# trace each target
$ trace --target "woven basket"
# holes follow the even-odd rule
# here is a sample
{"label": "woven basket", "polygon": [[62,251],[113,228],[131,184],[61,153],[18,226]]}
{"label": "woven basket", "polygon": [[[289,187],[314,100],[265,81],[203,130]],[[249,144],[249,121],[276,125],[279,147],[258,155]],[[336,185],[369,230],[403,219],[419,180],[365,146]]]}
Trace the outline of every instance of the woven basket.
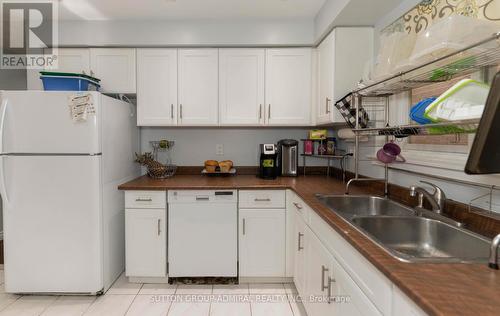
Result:
{"label": "woven basket", "polygon": [[148,168],[147,172],[150,177],[156,179],[163,179],[171,177],[176,173],[177,167],[176,165],[163,165],[165,166],[157,167],[148,167]]}

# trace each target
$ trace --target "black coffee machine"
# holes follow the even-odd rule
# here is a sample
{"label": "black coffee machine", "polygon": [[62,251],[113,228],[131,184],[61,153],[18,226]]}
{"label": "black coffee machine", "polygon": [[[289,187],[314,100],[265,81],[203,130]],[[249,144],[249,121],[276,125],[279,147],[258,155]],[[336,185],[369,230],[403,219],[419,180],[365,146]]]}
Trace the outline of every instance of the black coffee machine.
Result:
{"label": "black coffee machine", "polygon": [[277,149],[275,144],[260,144],[260,148],[259,171],[259,177],[265,179],[276,179],[278,175],[277,160],[278,155],[277,154]]}

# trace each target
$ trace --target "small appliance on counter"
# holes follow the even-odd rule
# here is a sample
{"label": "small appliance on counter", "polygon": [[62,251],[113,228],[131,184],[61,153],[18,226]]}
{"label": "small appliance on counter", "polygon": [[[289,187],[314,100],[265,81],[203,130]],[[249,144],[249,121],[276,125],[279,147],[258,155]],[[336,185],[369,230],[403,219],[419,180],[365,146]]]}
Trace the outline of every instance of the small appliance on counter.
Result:
{"label": "small appliance on counter", "polygon": [[278,142],[278,171],[279,175],[284,176],[289,176],[296,177],[298,174],[298,146],[299,142],[297,140],[289,139],[285,139]]}
{"label": "small appliance on counter", "polygon": [[276,179],[278,175],[277,160],[277,150],[275,144],[260,144],[260,148],[259,171],[259,177],[265,179]]}

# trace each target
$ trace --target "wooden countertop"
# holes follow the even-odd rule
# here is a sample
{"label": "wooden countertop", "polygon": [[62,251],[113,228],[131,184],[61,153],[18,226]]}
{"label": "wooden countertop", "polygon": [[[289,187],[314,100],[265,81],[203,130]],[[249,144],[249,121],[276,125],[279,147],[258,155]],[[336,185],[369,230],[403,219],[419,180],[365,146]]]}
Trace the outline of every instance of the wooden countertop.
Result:
{"label": "wooden countertop", "polygon": [[[177,175],[172,178],[164,180],[155,180],[144,176],[119,186],[120,190],[158,190],[181,189],[292,189],[318,214],[331,226],[418,305],[430,315],[500,315],[500,272],[488,268],[486,264],[405,263],[393,258],[381,248],[360,233],[355,228],[333,212],[321,204],[315,197],[315,193],[328,194],[343,194],[345,187],[342,182],[322,176],[310,176],[294,178],[279,178],[275,180],[266,180],[260,179],[255,176],[243,175],[221,178],[192,175]],[[369,193],[364,189],[353,187],[352,193]]]}

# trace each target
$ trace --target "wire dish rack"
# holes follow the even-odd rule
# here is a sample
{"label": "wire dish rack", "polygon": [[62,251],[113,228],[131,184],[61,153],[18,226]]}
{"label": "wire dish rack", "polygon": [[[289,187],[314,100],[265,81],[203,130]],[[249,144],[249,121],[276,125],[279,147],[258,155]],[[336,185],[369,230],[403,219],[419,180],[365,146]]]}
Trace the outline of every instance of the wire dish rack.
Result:
{"label": "wire dish rack", "polygon": [[163,153],[165,163],[160,166],[154,167],[148,167],[147,173],[151,178],[158,179],[165,179],[174,176],[177,170],[177,165],[172,164],[171,151],[175,143],[175,141],[161,140],[159,141],[150,141],[150,144],[153,149],[153,157],[155,161],[160,161],[159,157],[159,152]]}

